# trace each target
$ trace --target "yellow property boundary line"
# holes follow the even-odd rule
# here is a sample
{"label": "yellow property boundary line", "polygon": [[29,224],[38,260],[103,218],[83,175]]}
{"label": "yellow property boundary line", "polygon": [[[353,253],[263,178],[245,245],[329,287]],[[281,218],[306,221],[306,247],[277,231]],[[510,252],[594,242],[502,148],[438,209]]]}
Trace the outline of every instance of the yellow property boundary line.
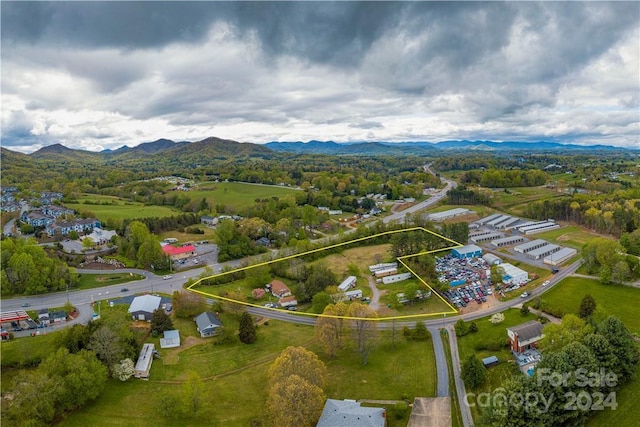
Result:
{"label": "yellow property boundary line", "polygon": [[414,231],[424,231],[451,243],[454,245],[446,248],[412,254],[399,257],[396,259],[423,284],[430,290],[432,295],[436,295],[452,310],[442,312],[422,314],[407,315],[386,317],[365,318],[300,312],[291,312],[292,314],[304,316],[315,317],[335,318],[353,320],[362,320],[381,321],[417,318],[439,316],[445,316],[448,314],[458,314],[458,311],[407,265],[403,260],[428,254],[450,250],[456,248],[464,246],[453,240],[427,229],[420,227],[412,227],[412,228],[388,231],[369,236],[331,245],[297,254],[287,256],[274,260],[263,262],[245,267],[240,268],[201,278],[186,288],[189,291],[195,292],[205,296],[245,306],[277,311],[285,311],[280,309],[267,307],[247,302],[232,299],[195,289],[202,281],[216,278],[242,271],[248,270],[295,258],[338,247],[352,244],[386,235]]}

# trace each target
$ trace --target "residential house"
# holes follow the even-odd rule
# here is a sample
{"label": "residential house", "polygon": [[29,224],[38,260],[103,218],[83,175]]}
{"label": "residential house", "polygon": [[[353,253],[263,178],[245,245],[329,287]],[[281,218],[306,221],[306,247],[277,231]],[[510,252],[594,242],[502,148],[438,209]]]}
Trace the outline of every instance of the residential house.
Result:
{"label": "residential house", "polygon": [[90,232],[95,228],[101,226],[101,222],[94,218],[89,218],[85,219],[78,219],[70,221],[62,220],[64,221],[56,221],[48,224],[45,231],[51,236],[58,235],[66,236],[73,231],[80,233]]}
{"label": "residential house", "polygon": [[96,226],[91,233],[85,236],[85,238],[89,238],[95,245],[103,245],[109,242],[113,236],[117,235],[116,231],[112,230],[104,230]]}
{"label": "residential house", "polygon": [[27,213],[27,212],[23,213],[21,217],[21,221],[29,224],[34,227],[45,227],[55,222],[54,218],[44,214],[42,211],[32,211]]}
{"label": "residential house", "polygon": [[270,290],[273,295],[279,298],[292,295],[292,293],[288,286],[281,281],[276,279],[274,279],[270,284]]}
{"label": "residential house", "polygon": [[72,209],[68,209],[60,206],[54,205],[46,205],[40,209],[45,215],[56,218],[66,215],[71,215],[75,213]]}
{"label": "residential house", "polygon": [[128,311],[132,316],[134,320],[142,320],[150,322],[152,318],[153,312],[159,308],[161,303],[161,297],[147,294],[148,295],[139,296],[133,299]]}
{"label": "residential house", "polygon": [[289,295],[291,296],[286,296],[279,299],[279,305],[284,308],[293,307],[297,306],[297,300],[295,296],[293,295]]}
{"label": "residential house", "polygon": [[319,427],[386,427],[386,410],[383,408],[367,407],[362,407],[360,403],[353,400],[341,400],[327,399],[321,415],[316,426]]}
{"label": "residential house", "polygon": [[535,348],[538,341],[544,337],[542,332],[543,326],[539,321],[532,320],[522,324],[507,328],[507,334],[509,338],[511,350],[516,353],[521,353],[528,349]]}
{"label": "residential house", "polygon": [[223,325],[218,316],[219,315],[209,312],[204,312],[194,318],[195,323],[196,321],[197,329],[203,338],[217,335],[220,332]]}

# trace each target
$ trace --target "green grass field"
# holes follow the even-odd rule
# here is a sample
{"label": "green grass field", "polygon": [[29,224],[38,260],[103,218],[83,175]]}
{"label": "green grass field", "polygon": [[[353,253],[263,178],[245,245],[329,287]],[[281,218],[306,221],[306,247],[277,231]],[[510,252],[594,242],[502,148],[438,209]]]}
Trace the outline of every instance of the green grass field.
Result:
{"label": "green grass field", "polygon": [[534,235],[537,238],[546,240],[557,244],[574,248],[580,250],[587,243],[593,239],[601,236],[577,225],[569,225],[569,226]]}
{"label": "green grass field", "polygon": [[256,199],[266,199],[274,197],[283,197],[289,195],[293,195],[300,191],[292,188],[233,182],[207,182],[199,184],[198,189],[183,194],[193,200],[200,200],[204,197],[210,206],[222,205],[231,207],[237,210],[245,208],[253,205]]}
{"label": "green grass field", "polygon": [[[395,347],[390,343],[390,331],[383,334],[367,365],[362,365],[360,358],[350,347],[344,349],[335,360],[327,360],[314,341],[312,328],[273,321],[258,327],[258,341],[251,346],[235,341],[217,346],[214,339],[204,341],[195,337],[195,326],[187,326],[182,319],[178,324],[182,335],[183,348],[160,350],[162,358],[154,362],[149,381],[131,380],[125,383],[110,381],[104,393],[94,402],[71,414],[61,422],[62,426],[98,425],[107,426],[147,426],[151,418],[157,426],[173,426],[178,422],[184,426],[212,425],[217,426],[251,426],[253,420],[264,420],[265,404],[267,397],[267,372],[269,365],[283,349],[290,345],[302,345],[317,353],[327,365],[329,372],[329,385],[326,390],[327,397],[339,399],[388,399],[399,400],[404,396],[433,396],[435,392],[435,364],[431,342],[408,342],[396,330]],[[157,414],[157,393],[167,390],[178,390],[187,370],[198,371],[204,381],[205,409],[201,416],[166,420]],[[226,318],[227,326],[233,328],[233,323]],[[189,347],[195,339],[198,343]]]}
{"label": "green grass field", "polygon": [[615,410],[608,408],[602,411],[594,412],[593,416],[587,423],[587,427],[620,427],[637,425],[640,415],[640,405],[637,404],[640,399],[640,366],[639,364],[632,380],[616,392],[616,400],[618,405]]}
{"label": "green grass field", "polygon": [[75,289],[89,289],[106,286],[120,284],[144,279],[144,276],[138,274],[128,273],[115,273],[111,274],[79,274],[79,285]]}
{"label": "green grass field", "polygon": [[540,186],[539,187],[527,187],[509,188],[506,192],[502,190],[492,192],[493,196],[492,205],[496,209],[516,215],[522,215],[526,206],[532,202],[542,200],[565,196],[557,191]]}
{"label": "green grass field", "polygon": [[115,220],[132,219],[154,217],[162,217],[173,216],[181,214],[180,210],[164,206],[156,206],[146,205],[111,196],[98,195],[94,194],[85,194],[78,199],[78,203],[65,204],[65,206],[80,212],[85,211],[93,212],[100,221],[105,222],[110,219]]}
{"label": "green grass field", "polygon": [[547,304],[549,312],[559,314],[578,313],[581,300],[586,294],[590,294],[596,301],[596,309],[595,316],[596,320],[611,315],[617,315],[632,333],[640,334],[640,316],[638,316],[638,303],[640,303],[640,289],[621,285],[603,285],[598,280],[574,277],[570,277],[563,280],[551,290],[544,294],[542,298]]}

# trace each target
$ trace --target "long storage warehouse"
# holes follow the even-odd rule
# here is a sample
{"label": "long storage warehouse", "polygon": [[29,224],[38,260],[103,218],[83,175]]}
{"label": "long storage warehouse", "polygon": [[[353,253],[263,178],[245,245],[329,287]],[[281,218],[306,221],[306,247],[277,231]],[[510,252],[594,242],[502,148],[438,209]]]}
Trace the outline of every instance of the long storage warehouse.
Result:
{"label": "long storage warehouse", "polygon": [[541,239],[537,239],[514,247],[514,251],[525,254],[526,253],[546,245],[550,242]]}
{"label": "long storage warehouse", "polygon": [[545,257],[554,253],[558,251],[563,247],[550,243],[546,245],[528,252],[526,254],[527,257],[537,260]]}
{"label": "long storage warehouse", "polygon": [[512,236],[508,237],[497,239],[491,241],[491,245],[495,247],[500,247],[513,245],[525,242],[529,242],[527,241],[529,240],[522,236]]}
{"label": "long storage warehouse", "polygon": [[485,235],[479,236],[478,236],[470,238],[469,240],[474,243],[480,243],[493,240],[495,239],[504,237],[504,233],[496,232]]}
{"label": "long storage warehouse", "polygon": [[493,214],[481,219],[477,220],[476,223],[482,225],[486,224],[486,223],[495,219],[501,216],[502,216],[502,214],[496,213],[497,214]]}
{"label": "long storage warehouse", "polygon": [[567,248],[565,247],[554,253],[544,258],[543,262],[549,265],[556,266],[561,264],[572,257],[577,254],[577,250],[573,248]]}
{"label": "long storage warehouse", "polygon": [[547,223],[545,224],[544,224],[533,226],[525,231],[525,234],[530,235],[545,232],[553,229],[560,228],[560,225],[556,223]]}
{"label": "long storage warehouse", "polygon": [[446,211],[433,213],[427,215],[427,220],[432,221],[442,221],[451,218],[472,213],[474,213],[468,209],[464,208],[457,208],[451,209]]}

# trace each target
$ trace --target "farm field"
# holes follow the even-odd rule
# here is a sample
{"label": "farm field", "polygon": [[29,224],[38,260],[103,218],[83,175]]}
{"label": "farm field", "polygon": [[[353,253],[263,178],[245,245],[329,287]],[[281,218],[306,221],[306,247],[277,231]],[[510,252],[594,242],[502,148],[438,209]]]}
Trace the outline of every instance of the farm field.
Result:
{"label": "farm field", "polygon": [[640,299],[640,289],[621,285],[604,285],[595,279],[570,277],[563,280],[551,290],[544,294],[542,298],[547,303],[547,311],[559,317],[567,313],[578,314],[581,299],[588,293],[596,300],[596,311],[594,315],[596,320],[611,315],[617,315],[632,333],[640,334],[640,318],[638,314],[638,303]]}
{"label": "farm field", "polygon": [[86,211],[93,212],[98,219],[103,222],[116,221],[126,219],[132,219],[154,217],[165,217],[179,215],[182,211],[166,206],[154,206],[130,201],[116,197],[92,194],[85,194],[77,200],[80,203],[69,203],[64,205],[79,212]]}
{"label": "farm field", "polygon": [[556,198],[564,196],[564,194],[548,188],[541,186],[539,187],[521,187],[505,189],[508,191],[500,190],[492,191],[492,206],[500,211],[504,211],[513,215],[521,215],[527,205],[534,201]]}
{"label": "farm field", "polygon": [[204,197],[210,206],[222,205],[231,207],[236,210],[244,209],[254,204],[255,199],[266,199],[274,197],[283,197],[289,195],[294,195],[300,191],[293,188],[244,183],[234,182],[205,182],[199,184],[198,189],[186,192],[183,195],[193,200],[200,200]]}

